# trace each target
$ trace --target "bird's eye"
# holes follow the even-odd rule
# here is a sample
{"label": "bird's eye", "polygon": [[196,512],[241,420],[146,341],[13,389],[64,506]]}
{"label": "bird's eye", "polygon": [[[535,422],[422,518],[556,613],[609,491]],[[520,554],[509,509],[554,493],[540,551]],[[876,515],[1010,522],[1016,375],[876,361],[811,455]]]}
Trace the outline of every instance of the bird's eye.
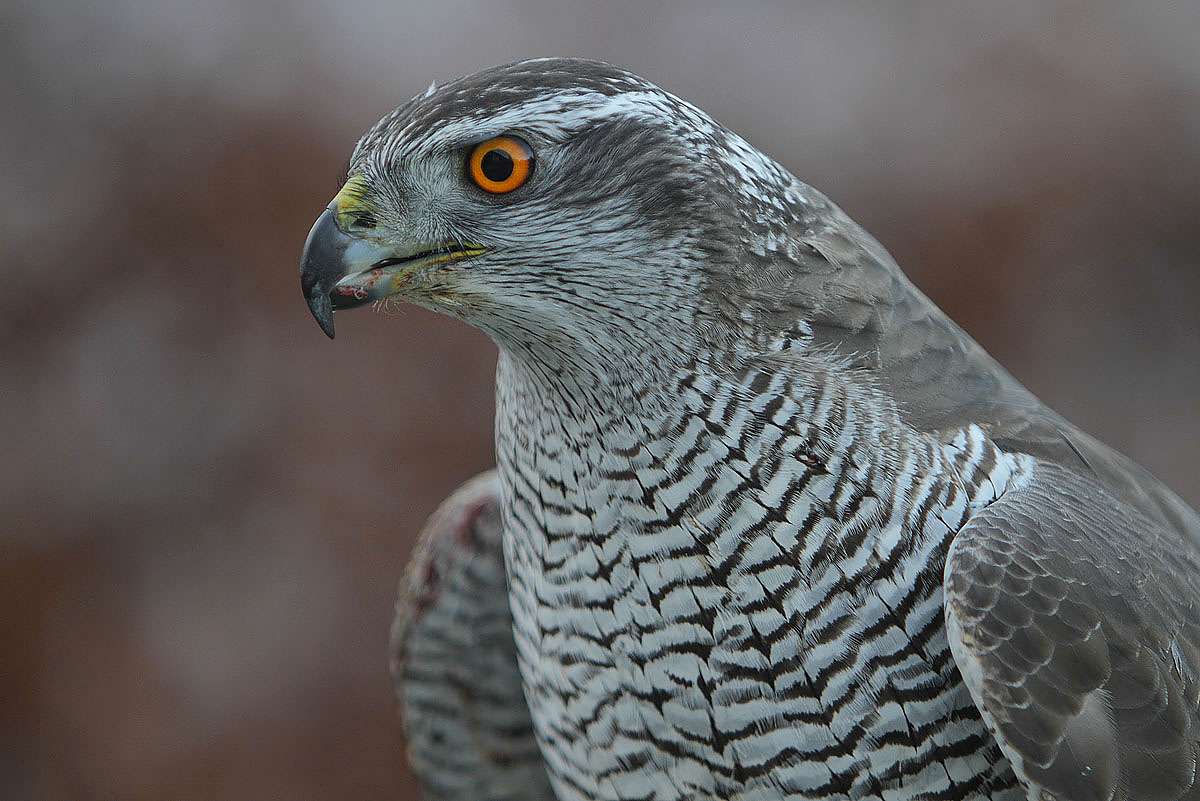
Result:
{"label": "bird's eye", "polygon": [[521,139],[511,136],[500,136],[478,144],[471,150],[467,166],[468,174],[475,184],[486,191],[499,194],[515,190],[527,181],[533,162],[533,153],[529,146]]}

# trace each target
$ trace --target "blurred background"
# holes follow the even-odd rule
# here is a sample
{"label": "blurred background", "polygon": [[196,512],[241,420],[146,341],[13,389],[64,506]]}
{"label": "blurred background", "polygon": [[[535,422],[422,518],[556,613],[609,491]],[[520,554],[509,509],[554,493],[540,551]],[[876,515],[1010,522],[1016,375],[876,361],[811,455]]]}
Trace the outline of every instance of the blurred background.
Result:
{"label": "blurred background", "polygon": [[298,256],[308,228],[331,196],[355,138],[382,114],[427,86],[488,65],[536,55],[581,55],[619,63],[698,104],[826,193],[882,240],[914,280],[1035,392],[1076,422],[1146,465],[1195,506],[1200,495],[1200,3],[1161,0],[859,3],[446,0],[437,4],[260,0],[9,0],[0,10],[0,332],[0,797],[7,799],[412,799],[384,658],[394,587],[421,521],[454,485],[490,464],[493,346],[474,330],[416,309],[339,316],[337,342],[328,342],[308,315],[298,285]]}

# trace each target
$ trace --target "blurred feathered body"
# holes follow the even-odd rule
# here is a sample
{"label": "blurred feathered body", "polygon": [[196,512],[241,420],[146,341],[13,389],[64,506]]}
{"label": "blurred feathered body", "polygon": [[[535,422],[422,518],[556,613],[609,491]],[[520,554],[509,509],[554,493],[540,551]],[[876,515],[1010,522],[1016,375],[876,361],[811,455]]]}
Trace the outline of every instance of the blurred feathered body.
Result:
{"label": "blurred feathered body", "polygon": [[518,671],[503,563],[498,481],[493,471],[465,483],[442,504],[423,529],[400,584],[399,601],[392,632],[391,672],[396,679],[396,691],[404,716],[410,761],[431,799],[486,801],[539,801],[553,799],[541,754],[535,741]]}
{"label": "blurred feathered body", "polygon": [[[909,283],[881,247],[828,200],[693,107],[624,71],[588,62],[540,61],[499,68],[433,90],[380,122],[356,147],[350,170],[377,194],[375,217],[408,240],[479,242],[486,255],[448,268],[436,266],[406,276],[403,297],[471,322],[498,342],[496,439],[506,560],[517,654],[534,729],[559,799],[994,798],[1174,798],[1195,796],[1200,662],[1200,519],[1151,476],[1047,410]],[[539,159],[528,189],[513,197],[471,197],[444,168],[469,143],[510,130],[528,139]]]}

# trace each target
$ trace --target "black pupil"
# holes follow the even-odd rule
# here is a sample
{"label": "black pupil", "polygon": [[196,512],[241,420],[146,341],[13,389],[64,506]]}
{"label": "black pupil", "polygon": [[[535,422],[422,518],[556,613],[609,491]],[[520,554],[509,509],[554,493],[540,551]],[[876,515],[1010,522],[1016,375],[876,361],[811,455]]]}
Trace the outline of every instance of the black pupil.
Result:
{"label": "black pupil", "polygon": [[489,181],[498,183],[507,180],[512,174],[515,168],[515,164],[511,155],[502,149],[494,148],[484,154],[480,163],[481,172]]}

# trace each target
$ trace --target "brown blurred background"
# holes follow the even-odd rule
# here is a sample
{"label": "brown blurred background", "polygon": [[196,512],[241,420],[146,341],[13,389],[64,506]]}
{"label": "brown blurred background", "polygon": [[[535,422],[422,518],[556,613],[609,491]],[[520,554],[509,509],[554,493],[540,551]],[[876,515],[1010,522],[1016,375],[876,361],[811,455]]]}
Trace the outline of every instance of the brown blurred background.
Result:
{"label": "brown blurred background", "polygon": [[0,11],[0,332],[0,797],[7,799],[406,799],[416,795],[402,758],[384,656],[394,586],[420,522],[457,482],[490,464],[492,345],[479,333],[419,310],[339,316],[337,342],[328,342],[307,314],[298,285],[298,255],[308,228],[332,194],[355,137],[380,115],[435,80],[532,55],[584,55],[625,65],[701,106],[835,199],[887,245],[912,277],[1032,389],[1073,420],[1146,465],[1194,505],[1200,494],[1200,4],[1185,2],[846,3],[587,2],[448,0],[435,6],[350,0],[108,0],[10,1]]}

